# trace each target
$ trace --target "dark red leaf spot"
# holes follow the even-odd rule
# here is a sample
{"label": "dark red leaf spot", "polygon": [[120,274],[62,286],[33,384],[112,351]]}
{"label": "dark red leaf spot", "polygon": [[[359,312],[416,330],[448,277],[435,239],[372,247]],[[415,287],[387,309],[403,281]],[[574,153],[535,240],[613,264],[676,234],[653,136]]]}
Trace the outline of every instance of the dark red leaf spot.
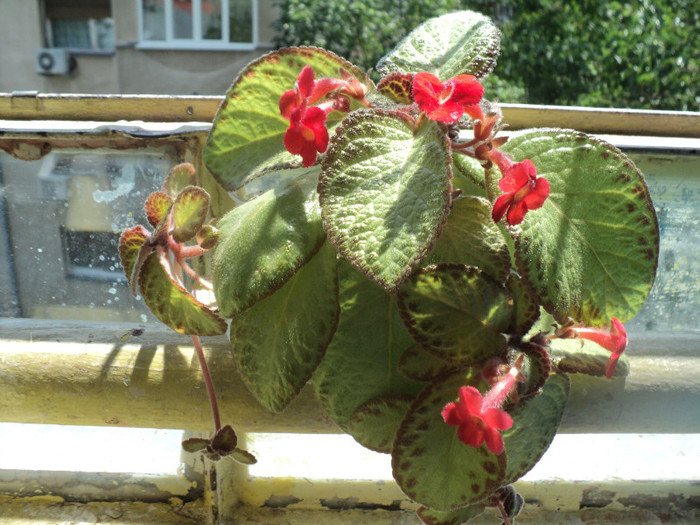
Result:
{"label": "dark red leaf spot", "polygon": [[492,462],[485,462],[481,464],[483,468],[487,473],[492,474],[492,475],[496,473],[496,465]]}
{"label": "dark red leaf spot", "polygon": [[472,492],[477,493],[479,493],[481,488],[481,486],[477,483],[473,483],[470,488],[471,488]]}
{"label": "dark red leaf spot", "polygon": [[415,478],[410,478],[405,482],[405,486],[410,489],[416,486],[417,484],[417,479]]}

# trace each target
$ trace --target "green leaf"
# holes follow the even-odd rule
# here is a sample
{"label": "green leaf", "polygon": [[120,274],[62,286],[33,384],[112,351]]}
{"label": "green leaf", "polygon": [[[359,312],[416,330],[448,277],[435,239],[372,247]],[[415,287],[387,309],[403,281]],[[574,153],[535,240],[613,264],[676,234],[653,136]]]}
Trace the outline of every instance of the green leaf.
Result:
{"label": "green leaf", "polygon": [[456,153],[453,157],[453,186],[457,189],[461,189],[464,194],[480,197],[486,197],[484,168],[479,161],[471,157]]}
{"label": "green leaf", "polygon": [[440,358],[424,349],[420,344],[415,344],[404,351],[399,359],[398,368],[400,373],[411,380],[423,382],[429,382],[455,369],[455,364]]}
{"label": "green leaf", "polygon": [[331,141],[319,181],[319,192],[324,224],[330,240],[351,264],[391,292],[395,291],[431,248],[440,233],[449,210],[450,198],[451,157],[444,126],[422,118],[417,124],[407,115],[376,110],[354,112],[344,120]]}
{"label": "green leaf", "polygon": [[235,361],[246,385],[260,403],[272,411],[280,411],[290,402],[307,382],[323,356],[337,326],[339,313],[338,292],[335,252],[327,242],[313,258],[296,273],[282,288],[234,317],[231,322],[230,334]]}
{"label": "green leaf", "polygon": [[191,438],[182,442],[182,448],[187,452],[191,453],[195,453],[205,449],[210,445],[211,441],[210,439],[200,438]]}
{"label": "green leaf", "polygon": [[371,399],[359,406],[353,413],[348,422],[348,433],[356,440],[365,447],[378,452],[390,453],[398,427],[409,408],[414,397],[406,394],[381,395]]}
{"label": "green leaf", "polygon": [[446,224],[433,250],[426,259],[426,264],[434,264],[446,262],[464,264],[470,266],[475,266],[499,282],[505,281],[511,267],[509,250],[501,231],[491,218],[491,205],[487,200],[480,198],[467,196],[455,200]]}
{"label": "green leaf", "polygon": [[440,358],[464,365],[479,363],[506,350],[506,339],[503,334],[510,321],[511,300],[503,286],[476,268],[458,264],[445,263],[419,270],[406,282],[399,292],[399,306],[402,317],[414,339]]}
{"label": "green leaf", "polygon": [[583,324],[592,326],[608,324],[612,316],[624,322],[634,316],[641,307],[651,288],[657,267],[659,234],[657,220],[644,179],[631,160],[610,144],[574,131],[550,129],[529,131],[510,139],[501,149],[517,160],[531,159],[540,175],[550,181],[551,191],[542,208],[528,213],[516,238],[516,255],[520,273],[539,297],[541,303],[559,322],[564,323],[570,317]]}
{"label": "green leaf", "polygon": [[257,463],[256,457],[251,453],[245,450],[239,448],[235,448],[230,454],[229,456],[237,462],[244,465],[252,465]]}
{"label": "green leaf", "polygon": [[464,524],[473,518],[483,513],[485,506],[482,502],[470,506],[452,511],[439,511],[423,506],[417,510],[417,515],[425,525],[460,525]]}
{"label": "green leaf", "polygon": [[428,20],[416,28],[377,64],[377,71],[382,75],[398,72],[409,73],[428,72],[434,74],[443,81],[460,74],[470,74],[480,77],[484,76],[493,70],[500,48],[500,32],[488,17],[472,11],[462,11],[448,14]]}
{"label": "green leaf", "polygon": [[[281,49],[267,54],[248,65],[239,75],[229,90],[215,117],[211,131],[204,150],[203,157],[207,167],[222,186],[229,190],[237,189],[253,179],[260,170],[267,166],[291,162],[299,158],[284,152],[283,137],[290,123],[279,114],[279,99],[285,91],[293,89],[298,75],[306,65],[310,65],[316,73],[316,79],[327,77],[339,78],[339,69],[343,68],[364,83],[365,75],[350,63],[328,51],[311,47]],[[338,113],[331,113],[327,122],[329,127],[342,116]]]}
{"label": "green leaf", "polygon": [[513,426],[502,433],[506,452],[508,459],[505,477],[501,484],[509,484],[520,478],[532,468],[547,450],[559,426],[568,397],[569,387],[569,381],[566,375],[556,374],[549,377],[540,395],[530,400],[525,404],[510,412],[513,419]]}
{"label": "green leaf", "polygon": [[397,363],[402,352],[414,343],[399,316],[395,297],[375,285],[341,259],[338,264],[341,312],[339,324],[333,339],[313,378],[313,384],[319,398],[329,414],[342,430],[347,430],[349,417],[359,405],[377,396],[389,394],[415,394],[422,388],[421,384],[408,380],[397,372]]}
{"label": "green leaf", "polygon": [[[606,364],[611,356],[611,352],[591,341],[580,339],[555,339],[550,342],[551,358],[554,366],[560,371],[568,373],[580,373],[596,377],[604,377]],[[627,356],[623,354],[618,361],[613,377],[617,378],[626,377],[630,371],[630,365]]]}
{"label": "green leaf", "polygon": [[512,334],[524,335],[529,331],[540,316],[540,307],[535,298],[527,288],[522,279],[515,274],[509,274],[506,284],[507,288],[513,300],[512,316],[508,332]]}
{"label": "green leaf", "polygon": [[146,259],[141,269],[139,281],[140,293],[149,309],[155,314],[158,319],[175,331],[183,334],[207,336],[219,335],[225,333],[227,328],[227,323],[215,313],[188,293],[180,284],[176,282],[162,266],[157,253],[151,253]]}
{"label": "green leaf", "polygon": [[148,222],[155,228],[169,212],[172,205],[172,200],[165,192],[153,192],[148,197],[145,204],[145,209]]}
{"label": "green leaf", "polygon": [[324,242],[325,236],[314,188],[304,188],[298,184],[294,184],[283,190],[270,190],[259,197],[234,208],[217,223],[221,235],[213,255],[213,283],[220,312],[225,317],[231,317],[273,293],[288,281],[320,248]]}
{"label": "green leaf", "polygon": [[209,209],[209,196],[207,192],[200,187],[192,186],[188,186],[179,192],[172,206],[173,228],[171,234],[174,240],[181,243],[191,240],[204,223]]}
{"label": "green leaf", "polygon": [[471,369],[467,372],[461,372],[432,384],[423,391],[414,402],[399,428],[392,453],[392,465],[394,478],[401,489],[414,501],[438,511],[448,511],[467,506],[487,497],[500,486],[506,467],[506,454],[493,455],[483,443],[478,449],[465,444],[458,439],[456,426],[449,426],[444,422],[441,413],[446,404],[457,399],[459,388],[467,385],[487,387],[480,379],[479,370]]}
{"label": "green leaf", "polygon": [[138,272],[133,272],[137,266],[137,262],[142,266],[143,262],[139,262],[139,258],[144,244],[151,234],[142,225],[138,225],[126,230],[121,234],[119,246],[120,260],[130,287],[134,291],[138,282]]}
{"label": "green leaf", "polygon": [[173,167],[166,178],[163,185],[163,190],[171,199],[175,199],[181,191],[188,186],[195,185],[195,169],[193,165],[189,163],[183,163]]}

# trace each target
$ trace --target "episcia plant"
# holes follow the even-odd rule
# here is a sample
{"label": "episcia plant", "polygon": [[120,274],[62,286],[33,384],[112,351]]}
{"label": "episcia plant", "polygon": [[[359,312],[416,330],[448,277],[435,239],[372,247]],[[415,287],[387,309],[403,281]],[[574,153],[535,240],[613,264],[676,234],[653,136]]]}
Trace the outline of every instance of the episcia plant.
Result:
{"label": "episcia plant", "polygon": [[[264,408],[281,412],[309,382],[332,419],[366,448],[391,454],[394,479],[407,496],[419,504],[418,516],[427,524],[461,524],[489,507],[497,507],[504,523],[511,523],[524,502],[511,485],[534,466],[554,438],[567,400],[570,373],[619,378],[627,374],[625,323],[639,311],[653,284],[658,258],[658,224],[644,179],[632,162],[611,144],[574,130],[533,129],[507,134],[498,104],[486,101],[481,81],[493,68],[501,45],[498,29],[482,15],[467,10],[427,20],[376,65],[381,80],[375,85],[367,74],[329,51],[308,46],[274,51],[249,64],[233,83],[217,113],[203,153],[204,166],[197,175],[191,165],[177,165],[145,205],[152,231],[139,225],[124,232],[119,250],[131,285],[159,319],[178,332],[193,335],[215,414],[215,437],[185,442],[187,450],[204,450],[213,460],[227,455],[249,464],[255,458],[237,447],[232,426],[222,427],[198,336],[229,333],[234,359],[244,383]],[[231,194],[231,205],[210,210],[210,194]]]}

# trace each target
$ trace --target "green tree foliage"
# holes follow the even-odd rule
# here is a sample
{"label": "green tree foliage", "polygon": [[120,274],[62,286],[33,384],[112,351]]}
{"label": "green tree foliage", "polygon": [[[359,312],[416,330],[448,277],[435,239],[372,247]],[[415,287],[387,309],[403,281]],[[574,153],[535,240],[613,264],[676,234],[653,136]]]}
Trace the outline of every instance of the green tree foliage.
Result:
{"label": "green tree foliage", "polygon": [[276,0],[281,12],[277,25],[277,46],[315,45],[324,47],[346,57],[364,69],[373,67],[385,51],[393,46],[415,26],[429,17],[460,9],[480,11],[496,20],[509,47],[504,49],[495,73],[484,82],[490,93],[500,100],[511,102],[684,110],[696,111],[700,109],[697,79],[700,72],[698,31],[700,16],[696,0],[644,0],[601,2],[596,0],[377,0]]}

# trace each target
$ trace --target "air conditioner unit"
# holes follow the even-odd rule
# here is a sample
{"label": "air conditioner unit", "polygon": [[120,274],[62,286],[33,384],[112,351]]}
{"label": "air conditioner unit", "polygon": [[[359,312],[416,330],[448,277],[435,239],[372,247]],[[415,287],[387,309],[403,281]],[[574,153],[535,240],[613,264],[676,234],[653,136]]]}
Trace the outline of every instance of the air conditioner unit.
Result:
{"label": "air conditioner unit", "polygon": [[36,71],[41,74],[48,75],[68,75],[74,67],[74,60],[70,54],[65,49],[55,48],[41,48],[36,51],[35,60]]}

